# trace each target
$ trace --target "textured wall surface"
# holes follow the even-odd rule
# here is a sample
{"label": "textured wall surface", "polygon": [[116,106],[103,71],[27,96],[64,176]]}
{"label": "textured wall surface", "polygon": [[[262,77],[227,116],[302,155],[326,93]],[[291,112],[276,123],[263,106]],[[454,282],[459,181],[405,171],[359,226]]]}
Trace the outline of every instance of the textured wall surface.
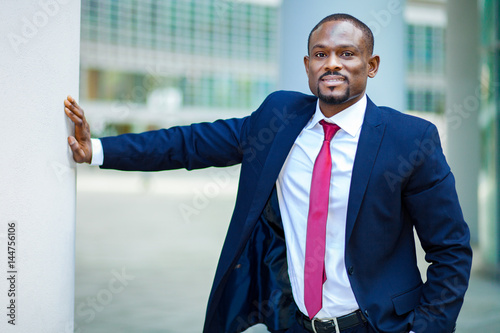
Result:
{"label": "textured wall surface", "polygon": [[63,109],[63,100],[68,93],[78,98],[80,6],[80,2],[75,0],[21,0],[17,1],[1,1],[0,6],[0,236],[0,332],[35,332],[40,333],[73,332],[74,302],[74,245],[75,223],[75,167],[65,140],[73,128],[66,119]]}

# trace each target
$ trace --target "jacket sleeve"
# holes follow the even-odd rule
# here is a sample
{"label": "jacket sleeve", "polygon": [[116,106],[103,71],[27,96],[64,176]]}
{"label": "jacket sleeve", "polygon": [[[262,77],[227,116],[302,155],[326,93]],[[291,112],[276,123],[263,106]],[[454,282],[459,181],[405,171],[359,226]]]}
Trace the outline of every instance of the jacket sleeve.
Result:
{"label": "jacket sleeve", "polygon": [[423,287],[419,305],[414,311],[414,317],[412,329],[417,333],[426,332],[452,332],[461,307],[468,284],[472,259],[472,252],[469,244],[470,236],[469,230],[461,211],[455,187],[455,181],[443,154],[437,130],[431,123],[421,139],[418,150],[413,153],[414,170],[405,188],[403,195],[403,201],[408,210],[423,248],[426,254],[425,258],[430,264],[427,271],[427,280]]}
{"label": "jacket sleeve", "polygon": [[240,163],[242,159],[241,138],[244,137],[245,127],[248,122],[248,117],[238,119],[218,120],[212,123],[200,123],[187,126],[181,126],[136,134],[126,134],[113,137],[101,138],[104,156],[104,160],[101,168],[131,171],[154,171],[184,168],[190,170],[213,166],[220,167],[228,166]]}

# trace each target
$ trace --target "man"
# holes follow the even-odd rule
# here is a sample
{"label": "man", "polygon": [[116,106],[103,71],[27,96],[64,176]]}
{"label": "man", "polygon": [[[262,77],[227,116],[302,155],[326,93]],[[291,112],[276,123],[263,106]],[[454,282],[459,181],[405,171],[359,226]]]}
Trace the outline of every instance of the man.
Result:
{"label": "man", "polygon": [[[221,255],[208,304],[204,332],[240,332],[257,323],[264,323],[271,332],[452,332],[468,285],[472,253],[469,244],[469,232],[458,203],[453,176],[444,158],[435,126],[426,121],[403,114],[389,108],[375,106],[365,95],[367,79],[376,76],[381,58],[373,54],[373,35],[366,25],[350,15],[334,14],[323,19],[311,32],[304,64],[313,96],[281,91],[271,94],[253,114],[245,118],[224,120],[137,134],[131,134],[91,141],[89,127],[79,105],[70,96],[65,102],[67,115],[75,124],[75,136],[68,139],[75,161],[99,164],[103,168],[150,171],[182,168],[193,169],[214,166],[220,167],[242,163],[237,201]],[[430,264],[423,284],[416,263],[413,229],[417,232]]]}

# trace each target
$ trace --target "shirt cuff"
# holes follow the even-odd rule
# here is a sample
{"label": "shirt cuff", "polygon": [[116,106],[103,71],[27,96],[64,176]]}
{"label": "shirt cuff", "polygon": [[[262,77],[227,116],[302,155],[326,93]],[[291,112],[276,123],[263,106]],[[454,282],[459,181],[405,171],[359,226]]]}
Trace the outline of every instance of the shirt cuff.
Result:
{"label": "shirt cuff", "polygon": [[104,157],[102,144],[100,139],[91,139],[92,149],[92,157],[90,165],[95,166],[101,166],[103,163]]}

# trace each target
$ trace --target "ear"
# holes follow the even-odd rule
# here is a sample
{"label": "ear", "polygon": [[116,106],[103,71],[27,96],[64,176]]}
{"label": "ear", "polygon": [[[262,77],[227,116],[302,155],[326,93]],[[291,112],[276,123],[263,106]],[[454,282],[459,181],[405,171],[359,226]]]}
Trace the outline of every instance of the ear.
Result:
{"label": "ear", "polygon": [[306,73],[308,76],[309,74],[309,56],[305,55],[307,56],[304,56],[304,62]]}
{"label": "ear", "polygon": [[371,56],[368,62],[369,69],[368,73],[368,77],[373,78],[375,77],[378,71],[380,63],[380,58],[378,55],[375,55]]}

